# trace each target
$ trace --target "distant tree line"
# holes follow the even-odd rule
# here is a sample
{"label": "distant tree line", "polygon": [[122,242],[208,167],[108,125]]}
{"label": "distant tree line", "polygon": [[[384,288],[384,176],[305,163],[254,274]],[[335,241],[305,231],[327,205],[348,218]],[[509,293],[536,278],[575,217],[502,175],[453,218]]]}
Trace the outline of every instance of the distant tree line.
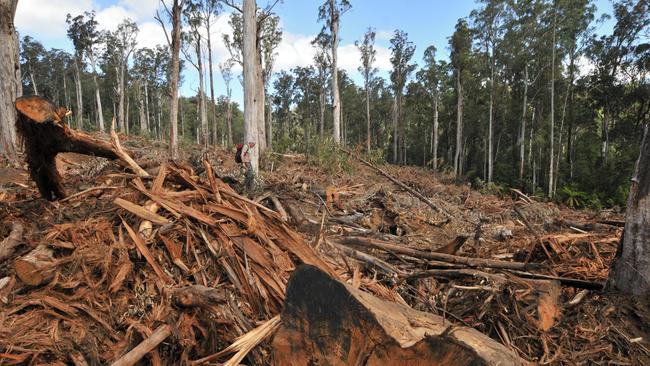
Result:
{"label": "distant tree line", "polygon": [[[395,30],[390,43],[392,70],[386,80],[376,70],[375,30],[371,28],[355,42],[361,56],[358,70],[363,85],[354,84],[351,75],[337,67],[337,49],[345,14],[353,5],[348,0],[325,0],[315,14],[324,27],[312,43],[315,50],[314,65],[273,72],[277,48],[282,38],[279,16],[274,13],[275,0],[261,8],[253,1],[255,12],[250,85],[244,97],[257,102],[245,124],[244,114],[232,98],[235,65],[244,65],[245,33],[244,4],[229,0],[163,0],[157,16],[169,43],[155,48],[137,47],[138,26],[127,18],[112,32],[100,31],[93,12],[67,16],[68,34],[75,52],[46,48],[27,34],[20,42],[21,79],[25,93],[41,94],[74,111],[74,128],[118,131],[169,140],[172,117],[176,112],[179,139],[209,145],[256,139],[262,153],[265,149],[307,151],[326,140],[346,146],[359,146],[391,163],[424,166],[479,185],[496,183],[519,188],[527,192],[564,200],[572,205],[622,205],[627,195],[629,181],[640,146],[643,128],[650,115],[650,90],[647,82],[650,63],[650,5],[644,0],[619,0],[613,3],[612,34],[598,35],[594,29],[604,20],[596,18],[593,0],[536,0],[530,1],[482,0],[466,18],[459,19],[447,45],[414,45],[403,30]],[[231,55],[219,65],[222,83],[214,76],[210,32],[205,32],[225,8],[231,10],[230,21],[234,33],[221,36]],[[181,71],[189,65],[198,72],[200,84],[195,96],[178,98],[172,112],[172,87],[173,35],[179,31],[178,84],[183,82]],[[450,48],[450,61],[440,59],[436,46]],[[423,60],[414,60],[416,47],[425,47]]]}

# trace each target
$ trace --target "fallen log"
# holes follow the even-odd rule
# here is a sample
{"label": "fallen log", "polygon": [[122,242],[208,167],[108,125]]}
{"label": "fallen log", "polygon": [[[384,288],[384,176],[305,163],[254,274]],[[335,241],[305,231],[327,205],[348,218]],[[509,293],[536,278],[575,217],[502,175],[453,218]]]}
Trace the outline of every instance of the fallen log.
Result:
{"label": "fallen log", "polygon": [[273,365],[300,365],[315,364],[338,365],[487,365],[524,365],[524,361],[503,345],[471,328],[452,325],[441,317],[415,310],[404,305],[385,301],[339,282],[313,266],[302,265],[296,270],[289,281],[287,295],[281,317],[281,326],[272,341]]}
{"label": "fallen log", "polygon": [[25,144],[25,151],[31,179],[35,181],[42,197],[48,200],[62,199],[66,196],[60,176],[56,168],[55,158],[58,153],[71,152],[113,159],[119,158],[110,143],[92,137],[84,133],[72,130],[65,125],[65,120],[70,113],[64,108],[57,109],[53,103],[46,99],[38,96],[24,96],[16,99],[15,106],[17,113],[16,127]]}
{"label": "fallen log", "polygon": [[463,257],[449,254],[434,252],[429,252],[418,250],[387,242],[373,239],[358,237],[344,237],[339,239],[338,243],[348,246],[362,246],[375,248],[399,254],[403,254],[417,258],[421,258],[451,263],[460,264],[470,267],[483,268],[492,268],[522,270],[535,268],[538,266],[534,263],[512,262],[479,258],[475,258]]}
{"label": "fallen log", "polygon": [[41,244],[33,250],[21,257],[15,260],[15,268],[16,274],[23,283],[34,286],[49,282],[53,278],[56,271],[56,261],[53,256],[53,252],[47,245]]}
{"label": "fallen log", "polygon": [[14,222],[10,233],[5,239],[0,242],[0,262],[11,256],[15,250],[15,248],[21,244],[23,236],[24,228],[19,222]]}
{"label": "fallen log", "polygon": [[454,218],[451,214],[434,203],[424,196],[419,192],[400,181],[384,171],[373,164],[365,160],[358,156],[356,156],[350,151],[346,149],[338,147],[343,151],[351,156],[353,156],[361,162],[367,166],[371,168],[391,181],[407,191],[420,200],[436,211],[441,213],[445,216],[448,221]]}

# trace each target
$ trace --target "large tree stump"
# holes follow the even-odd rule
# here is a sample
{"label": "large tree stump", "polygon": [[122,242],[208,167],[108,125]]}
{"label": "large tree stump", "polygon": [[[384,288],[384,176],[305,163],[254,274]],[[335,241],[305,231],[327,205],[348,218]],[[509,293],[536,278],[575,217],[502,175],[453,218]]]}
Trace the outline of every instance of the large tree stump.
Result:
{"label": "large tree stump", "polygon": [[524,361],[503,345],[475,330],[467,327],[453,326],[438,316],[414,310],[402,305],[384,301],[369,294],[345,285],[313,266],[303,265],[296,270],[289,281],[282,316],[282,324],[272,341],[274,365],[462,365],[525,365]]}
{"label": "large tree stump", "polygon": [[33,250],[16,260],[14,264],[16,273],[20,280],[28,285],[37,286],[41,284],[49,282],[53,278],[56,271],[56,260],[54,259],[52,250],[47,246],[41,244]]}
{"label": "large tree stump", "polygon": [[64,122],[69,112],[64,108],[56,108],[54,104],[47,99],[37,96],[27,96],[16,99],[15,104],[17,112],[16,127],[24,142],[27,159],[31,178],[35,181],[43,198],[50,200],[65,198],[65,193],[60,176],[56,168],[55,157],[58,153],[71,152],[113,159],[119,158],[111,144],[83,133],[69,129]]}

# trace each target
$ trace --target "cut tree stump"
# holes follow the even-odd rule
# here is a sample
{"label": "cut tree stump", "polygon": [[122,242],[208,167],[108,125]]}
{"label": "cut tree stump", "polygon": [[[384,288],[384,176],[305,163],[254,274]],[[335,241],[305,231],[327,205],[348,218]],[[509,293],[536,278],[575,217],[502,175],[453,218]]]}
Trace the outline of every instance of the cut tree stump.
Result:
{"label": "cut tree stump", "polygon": [[525,365],[524,361],[502,344],[471,328],[454,326],[439,316],[418,311],[403,305],[385,301],[341,283],[315,267],[303,264],[293,274],[288,285],[284,307],[281,317],[282,324],[272,341],[274,365],[379,365],[383,366],[406,365]]}
{"label": "cut tree stump", "polygon": [[37,96],[24,96],[16,99],[15,104],[17,112],[16,127],[24,142],[30,176],[36,183],[42,197],[50,201],[65,198],[65,193],[61,179],[56,167],[55,158],[58,153],[69,152],[114,159],[119,157],[115,152],[111,144],[83,133],[69,129],[64,122],[69,113],[65,108],[56,108],[54,104],[45,98]]}
{"label": "cut tree stump", "polygon": [[56,261],[53,256],[53,251],[47,246],[41,244],[33,250],[21,257],[15,260],[15,271],[20,280],[29,285],[36,286],[48,282],[53,278],[56,271]]}

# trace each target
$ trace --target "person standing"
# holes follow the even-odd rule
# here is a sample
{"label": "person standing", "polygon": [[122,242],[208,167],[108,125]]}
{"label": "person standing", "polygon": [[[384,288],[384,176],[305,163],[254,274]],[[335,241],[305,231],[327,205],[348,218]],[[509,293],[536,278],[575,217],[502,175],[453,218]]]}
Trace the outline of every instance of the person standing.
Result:
{"label": "person standing", "polygon": [[252,156],[255,152],[254,150],[255,146],[255,142],[250,142],[243,146],[241,154],[242,164],[245,170],[245,177],[244,184],[247,190],[252,190],[254,187],[254,172],[251,164],[251,160]]}

